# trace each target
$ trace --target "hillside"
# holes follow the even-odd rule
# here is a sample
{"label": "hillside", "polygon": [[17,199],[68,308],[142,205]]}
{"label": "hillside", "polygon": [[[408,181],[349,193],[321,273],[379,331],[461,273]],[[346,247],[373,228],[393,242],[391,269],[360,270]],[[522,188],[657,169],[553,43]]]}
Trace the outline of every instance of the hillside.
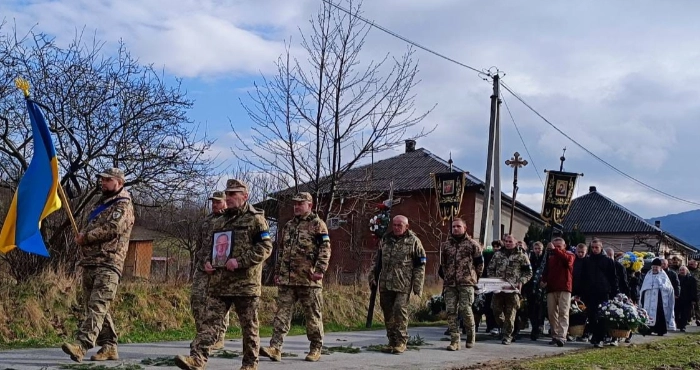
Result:
{"label": "hillside", "polygon": [[662,229],[680,238],[688,243],[696,246],[700,246],[700,209],[676,214],[672,214],[664,216],[652,218],[647,221],[653,224],[655,220],[660,220]]}

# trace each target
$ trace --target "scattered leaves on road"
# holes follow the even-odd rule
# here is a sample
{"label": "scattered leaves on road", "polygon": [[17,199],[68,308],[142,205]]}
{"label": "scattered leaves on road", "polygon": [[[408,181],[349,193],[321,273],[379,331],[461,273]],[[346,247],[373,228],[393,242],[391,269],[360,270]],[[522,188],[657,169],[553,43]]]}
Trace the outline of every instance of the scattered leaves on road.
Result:
{"label": "scattered leaves on road", "polygon": [[230,350],[222,349],[214,352],[209,356],[211,357],[226,358],[236,358],[241,356],[241,352],[240,351],[236,351]]}
{"label": "scattered leaves on road", "polygon": [[321,350],[322,355],[327,355],[331,354],[335,352],[347,353],[356,354],[361,352],[361,349],[359,347],[355,347],[351,344],[347,346],[339,346],[325,347],[327,346],[322,347],[322,352]]}
{"label": "scattered leaves on road", "polygon": [[156,366],[177,366],[173,357],[159,357],[155,358],[148,358],[141,360],[141,364],[145,365]]}
{"label": "scattered leaves on road", "polygon": [[427,343],[424,338],[423,338],[418,334],[414,336],[411,336],[407,342],[407,348],[412,347],[424,346],[428,345],[432,345],[431,343]]}

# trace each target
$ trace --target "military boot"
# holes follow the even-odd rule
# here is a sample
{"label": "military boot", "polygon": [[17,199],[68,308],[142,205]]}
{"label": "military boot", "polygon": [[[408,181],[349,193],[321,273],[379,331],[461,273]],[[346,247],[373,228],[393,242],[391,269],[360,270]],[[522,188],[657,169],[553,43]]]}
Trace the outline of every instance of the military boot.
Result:
{"label": "military boot", "polygon": [[446,349],[449,351],[456,351],[460,349],[460,336],[458,335],[452,335],[451,337],[451,341],[450,345],[448,345]]}
{"label": "military boot", "polygon": [[393,347],[392,353],[395,354],[402,354],[406,349],[406,343],[401,343]]}
{"label": "military boot", "polygon": [[277,362],[281,361],[281,350],[275,347],[269,346],[271,347],[261,347],[258,353],[262,356],[270,358],[272,361],[276,361]]}
{"label": "military boot", "polygon": [[64,353],[68,354],[73,361],[80,363],[85,355],[86,351],[80,343],[63,343],[61,347]]}
{"label": "military boot", "polygon": [[204,370],[205,366],[204,361],[196,357],[179,355],[174,358],[175,363],[180,369],[189,370]]}
{"label": "military boot", "polygon": [[257,370],[258,368],[257,364],[255,365],[242,365],[240,368],[240,370]]}
{"label": "military boot", "polygon": [[110,345],[104,345],[95,355],[91,356],[91,360],[94,361],[118,360],[119,358],[116,346]]}
{"label": "military boot", "polygon": [[311,349],[305,359],[305,361],[315,362],[319,360],[321,355],[321,353],[320,349],[314,348],[315,349]]}
{"label": "military boot", "polygon": [[475,331],[473,327],[471,328],[467,328],[466,339],[465,348],[473,348],[475,341]]}

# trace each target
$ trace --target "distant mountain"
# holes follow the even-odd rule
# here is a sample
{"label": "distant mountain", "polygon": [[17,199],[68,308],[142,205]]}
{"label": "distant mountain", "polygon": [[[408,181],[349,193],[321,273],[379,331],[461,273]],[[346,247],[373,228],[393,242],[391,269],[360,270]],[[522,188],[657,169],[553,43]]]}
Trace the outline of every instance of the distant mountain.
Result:
{"label": "distant mountain", "polygon": [[646,220],[652,224],[657,220],[661,220],[661,229],[670,233],[690,244],[696,246],[700,246],[700,209],[676,214],[672,214],[653,218]]}

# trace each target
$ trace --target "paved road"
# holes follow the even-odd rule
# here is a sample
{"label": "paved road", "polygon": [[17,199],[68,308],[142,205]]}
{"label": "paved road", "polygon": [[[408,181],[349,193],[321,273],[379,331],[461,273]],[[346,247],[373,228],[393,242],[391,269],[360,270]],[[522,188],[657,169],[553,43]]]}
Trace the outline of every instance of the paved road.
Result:
{"label": "paved road", "polygon": [[[299,355],[296,357],[285,357],[281,363],[272,362],[266,358],[261,358],[259,369],[264,370],[302,370],[325,369],[331,367],[335,370],[346,369],[397,369],[447,369],[457,366],[469,365],[497,359],[507,360],[558,353],[571,350],[591,347],[586,343],[569,343],[563,348],[547,345],[548,338],[533,342],[528,339],[516,342],[507,347],[479,332],[477,343],[473,349],[450,352],[444,349],[448,342],[442,341],[444,328],[440,327],[424,327],[409,329],[410,336],[419,335],[432,345],[421,346],[419,350],[408,351],[401,355],[386,354],[363,350],[360,354],[334,353],[324,356],[316,363],[304,362],[305,353],[308,349],[308,343],[304,335],[288,337],[283,351]],[[0,370],[11,369],[17,370],[60,369],[60,365],[75,364],[58,348],[0,351]],[[189,349],[189,341],[137,344],[126,344],[119,347],[120,361],[102,363],[111,366],[116,366],[121,362],[138,364],[142,359],[187,354]],[[385,331],[366,331],[362,332],[352,332],[330,333],[326,335],[325,346],[351,346],[358,347],[386,343]],[[229,369],[240,367],[240,359],[211,358],[206,369],[217,370]],[[227,350],[240,350],[240,340],[229,340],[226,345]],[[646,342],[660,338],[635,336],[632,343]],[[168,367],[144,366],[145,369],[154,370],[164,369]],[[263,338],[262,344],[266,345],[270,338]],[[697,331],[697,327],[689,327],[689,331]],[[88,356],[96,353],[94,349],[89,352]],[[93,363],[89,360],[82,363]]]}

